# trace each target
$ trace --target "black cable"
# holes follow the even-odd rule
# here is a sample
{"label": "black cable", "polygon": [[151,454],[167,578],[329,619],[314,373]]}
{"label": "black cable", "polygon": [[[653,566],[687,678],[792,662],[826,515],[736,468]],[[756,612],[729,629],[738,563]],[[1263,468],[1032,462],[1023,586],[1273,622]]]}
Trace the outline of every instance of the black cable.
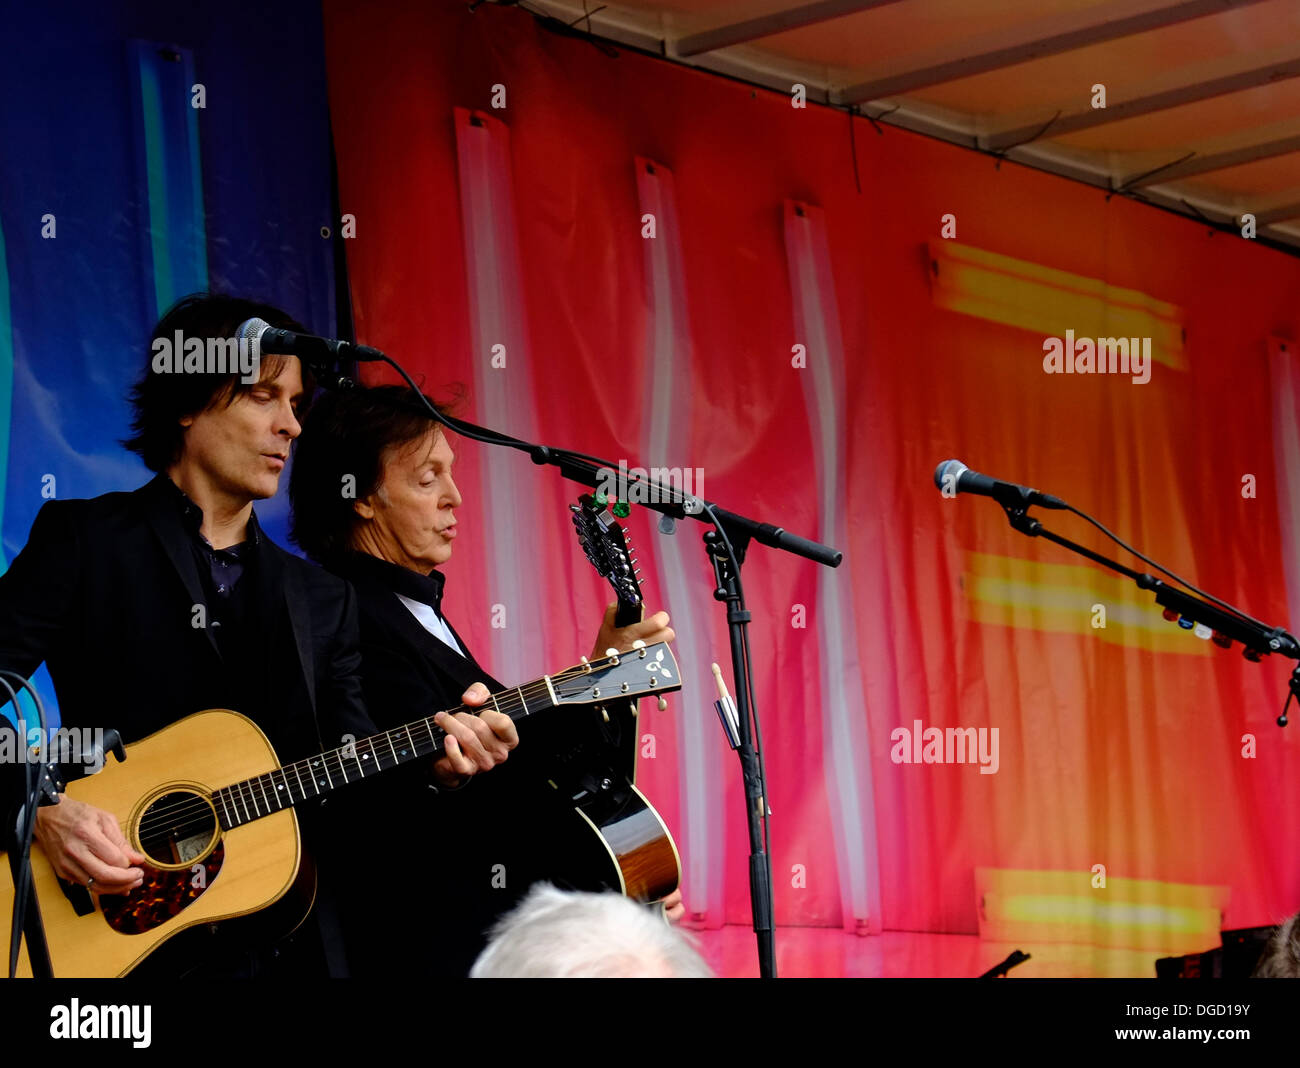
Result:
{"label": "black cable", "polygon": [[747,627],[742,633],[742,647],[746,680],[750,695],[750,719],[760,778],[763,786],[763,801],[762,824],[764,853],[768,856],[770,869],[769,819],[768,790],[760,727],[753,698],[753,685]]}
{"label": "black cable", "polygon": [[860,195],[862,191],[860,181],[859,167],[856,148],[854,121],[857,113],[856,105],[848,110],[851,153],[856,192]]}
{"label": "black cable", "polygon": [[[15,978],[26,910],[27,894],[27,880],[30,864],[24,862],[29,854],[31,835],[34,831],[34,821],[31,817],[32,800],[37,783],[31,760],[24,759],[24,793],[28,800],[23,812],[23,824],[21,828],[15,826],[15,847],[18,851],[20,879],[14,881],[15,895],[11,916],[9,967],[9,978]],[[19,706],[17,694],[4,678],[0,676],[0,684],[8,691],[15,710],[16,753],[26,751],[26,721]]]}
{"label": "black cable", "polygon": [[[383,362],[394,368],[410,387],[415,396],[437,422],[469,439],[490,444],[501,444],[524,449],[530,448],[527,442],[495,432],[482,433],[471,429],[456,418],[439,411],[428,400],[409,374],[393,358],[383,355]],[[576,453],[583,458],[595,462],[604,463]]]}
{"label": "black cable", "polygon": [[1229,604],[1200,589],[1184,579],[1160,565],[1124,541],[1092,517],[1070,505],[1066,504],[1067,509],[1094,526],[1120,546],[1152,567],[1200,596],[1205,598],[1243,620],[1266,631],[1275,629]]}
{"label": "black cable", "polygon": [[[37,800],[35,796],[39,782],[40,773],[32,761],[25,759],[26,769],[27,804],[24,813],[24,826],[16,832],[15,844],[19,850],[19,878],[15,883],[15,895],[10,940],[9,978],[15,977],[31,880],[30,852],[36,822]],[[25,690],[31,694],[39,723],[43,744],[46,731],[46,718],[42,699],[31,683],[17,672],[0,669],[0,685],[8,692],[18,718],[18,729],[25,733],[20,742],[25,746],[26,721],[22,714],[17,693],[5,677],[16,678]],[[45,756],[44,744],[40,755]]]}

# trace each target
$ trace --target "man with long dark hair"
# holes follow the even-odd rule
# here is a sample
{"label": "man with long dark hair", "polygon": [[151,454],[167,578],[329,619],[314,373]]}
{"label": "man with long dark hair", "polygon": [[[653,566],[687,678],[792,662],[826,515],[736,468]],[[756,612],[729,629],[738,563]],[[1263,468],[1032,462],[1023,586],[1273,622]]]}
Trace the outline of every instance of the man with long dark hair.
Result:
{"label": "man with long dark hair", "polygon": [[[311,755],[375,733],[361,693],[355,597],[347,583],[283,551],[260,530],[252,502],[273,496],[300,428],[299,416],[310,386],[297,357],[266,355],[251,364],[231,341],[248,318],[296,330],[304,329],[282,311],[258,302],[206,294],[185,298],[163,315],[152,336],[146,369],[132,392],[133,434],[125,443],[156,476],[140,489],[84,500],[48,501],[37,516],[26,546],[0,580],[0,666],[29,676],[44,661],[54,683],[64,727],[116,729],[128,745],[196,711],[232,708],[251,718],[266,733],[282,763]],[[124,894],[141,885],[146,859],[127,842],[114,815],[68,797],[38,811],[35,839],[60,877],[98,894]],[[331,866],[349,862],[341,842],[334,854],[321,857],[316,917],[289,942],[274,946],[261,939],[229,951],[214,940],[177,944],[166,969],[226,975],[347,973],[332,907]],[[455,782],[494,762],[478,742],[478,728],[444,717],[441,723],[457,738],[435,770],[441,782]],[[302,811],[308,846],[330,844],[317,831],[325,812]]]}

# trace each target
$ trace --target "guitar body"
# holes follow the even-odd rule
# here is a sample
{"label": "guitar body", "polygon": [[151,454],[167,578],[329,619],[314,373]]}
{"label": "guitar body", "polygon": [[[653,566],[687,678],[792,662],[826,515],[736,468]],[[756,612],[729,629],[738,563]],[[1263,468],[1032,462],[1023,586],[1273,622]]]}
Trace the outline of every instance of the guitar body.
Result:
{"label": "guitar body", "polygon": [[623,788],[603,792],[586,803],[574,806],[576,815],[587,824],[603,845],[608,856],[602,858],[593,850],[587,855],[585,869],[573,858],[573,884],[579,888],[615,890],[631,898],[646,902],[660,901],[677,889],[681,876],[680,857],[670,833],[656,811],[635,787],[624,783]]}
{"label": "guitar body", "polygon": [[[227,709],[194,714],[126,748],[126,761],[68,785],[65,795],[113,814],[130,844],[148,857],[144,885],[127,895],[97,895],[59,879],[37,843],[31,850],[33,884],[41,912],[53,971],[56,977],[109,977],[125,975],[166,942],[192,928],[233,920],[238,924],[278,925],[271,934],[286,934],[309,913],[315,874],[304,859],[294,806],[410,762],[435,760],[445,749],[446,732],[429,716],[281,767],[267,738],[250,719]],[[613,768],[606,755],[577,775],[558,774],[552,786],[584,811],[579,818],[599,831],[603,845],[588,844],[601,859],[591,867],[600,883],[649,900],[675,886],[679,869],[675,849],[662,824],[632,785],[611,770],[592,773],[590,768]],[[601,706],[612,693],[634,698],[680,690],[679,667],[665,642],[588,662],[494,695],[494,705],[516,720],[566,707],[595,706],[596,722],[606,722]],[[16,896],[9,862],[0,864],[0,914],[11,914]],[[608,743],[597,739],[595,751],[581,744],[577,751],[607,755]],[[18,974],[32,975],[24,942]]]}
{"label": "guitar body", "polygon": [[[31,854],[34,881],[55,977],[109,977],[125,975],[164,942],[189,928],[254,913],[281,899],[297,881],[303,856],[296,815],[290,807],[227,831],[220,828],[210,795],[224,785],[267,773],[279,766],[275,753],[262,731],[245,716],[222,709],[193,714],[126,748],[127,761],[67,785],[65,795],[115,814],[131,846],[150,857],[142,886],[128,895],[96,895],[61,881],[35,842]],[[8,859],[0,864],[0,915],[10,916],[15,894]],[[24,943],[18,975],[32,975]],[[309,901],[296,911],[299,922],[311,906]]]}

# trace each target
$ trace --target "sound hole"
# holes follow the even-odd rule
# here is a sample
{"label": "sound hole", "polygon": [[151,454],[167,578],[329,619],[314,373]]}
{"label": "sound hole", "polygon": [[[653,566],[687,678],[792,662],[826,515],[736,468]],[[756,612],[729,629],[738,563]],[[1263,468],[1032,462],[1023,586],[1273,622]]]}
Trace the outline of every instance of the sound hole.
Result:
{"label": "sound hole", "polygon": [[155,866],[165,869],[191,865],[207,854],[215,843],[219,829],[215,810],[206,798],[193,791],[175,791],[159,796],[142,815],[137,829],[141,848]]}

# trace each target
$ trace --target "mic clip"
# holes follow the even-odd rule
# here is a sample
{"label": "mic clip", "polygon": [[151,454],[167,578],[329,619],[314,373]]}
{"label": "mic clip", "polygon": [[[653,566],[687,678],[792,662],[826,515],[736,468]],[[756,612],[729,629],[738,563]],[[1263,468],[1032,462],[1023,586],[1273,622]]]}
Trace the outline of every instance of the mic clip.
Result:
{"label": "mic clip", "polygon": [[1038,536],[1042,528],[1041,522],[1035,517],[1028,515],[1029,503],[1021,502],[1013,505],[999,500],[1012,528],[1030,537]]}

